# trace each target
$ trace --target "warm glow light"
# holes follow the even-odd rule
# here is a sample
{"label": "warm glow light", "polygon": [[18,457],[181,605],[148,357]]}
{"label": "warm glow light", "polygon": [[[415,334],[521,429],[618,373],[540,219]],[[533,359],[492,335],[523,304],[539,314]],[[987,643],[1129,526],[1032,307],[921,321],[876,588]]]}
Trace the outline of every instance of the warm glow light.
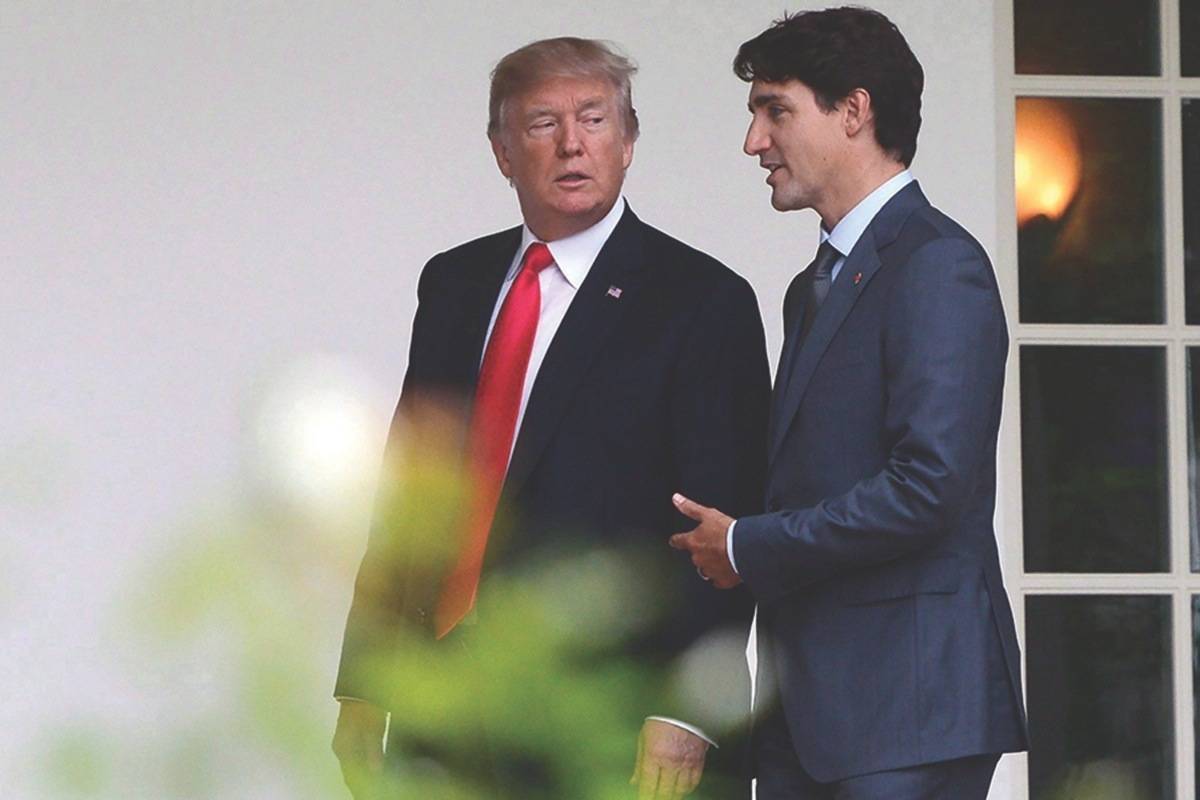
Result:
{"label": "warm glow light", "polygon": [[1019,191],[1028,184],[1031,177],[1031,168],[1028,156],[1018,150],[1015,157],[1015,172],[1016,184]]}
{"label": "warm glow light", "polygon": [[1060,208],[1065,207],[1064,199],[1067,197],[1067,193],[1062,185],[1056,183],[1045,186],[1042,190],[1040,197],[1040,201],[1043,208],[1048,209]]}
{"label": "warm glow light", "polygon": [[1040,215],[1056,219],[1062,215],[1074,197],[1079,187],[1082,167],[1082,160],[1078,138],[1073,122],[1063,110],[1059,101],[1036,98],[1021,98],[1016,106],[1016,141],[1014,166],[1018,225]]}

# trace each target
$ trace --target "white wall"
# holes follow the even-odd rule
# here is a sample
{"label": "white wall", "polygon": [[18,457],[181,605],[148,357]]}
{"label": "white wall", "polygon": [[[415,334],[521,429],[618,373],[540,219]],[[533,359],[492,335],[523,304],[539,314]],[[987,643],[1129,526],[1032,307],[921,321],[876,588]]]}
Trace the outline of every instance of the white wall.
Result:
{"label": "white wall", "polygon": [[[195,516],[225,509],[240,488],[269,469],[256,450],[286,447],[252,427],[264,393],[290,386],[287,368],[302,364],[301,382],[355,374],[367,441],[377,441],[402,377],[418,269],[433,252],[517,222],[515,200],[494,166],[484,135],[488,70],[502,54],[538,37],[567,34],[613,39],[641,64],[633,95],[644,128],[626,189],[642,218],[717,256],[749,278],[759,292],[773,361],[780,343],[781,290],[816,248],[815,216],[771,211],[761,169],[739,151],[747,122],[746,89],[728,67],[739,43],[760,31],[783,10],[778,0],[566,2],[27,2],[0,3],[0,346],[5,375],[0,387],[0,564],[0,680],[9,690],[0,709],[0,753],[33,754],[42,729],[82,715],[143,719],[132,712],[179,688],[171,676],[139,680],[139,663],[110,623],[145,564],[196,532]],[[915,170],[928,195],[994,250],[996,224],[993,23],[991,2],[889,0],[875,4],[898,23],[926,68],[925,123]],[[343,604],[322,618],[320,669],[331,671],[349,585],[324,589]],[[308,359],[316,353],[333,355],[332,377]],[[361,540],[347,532],[342,576]],[[996,796],[1009,796],[1003,772]]]}

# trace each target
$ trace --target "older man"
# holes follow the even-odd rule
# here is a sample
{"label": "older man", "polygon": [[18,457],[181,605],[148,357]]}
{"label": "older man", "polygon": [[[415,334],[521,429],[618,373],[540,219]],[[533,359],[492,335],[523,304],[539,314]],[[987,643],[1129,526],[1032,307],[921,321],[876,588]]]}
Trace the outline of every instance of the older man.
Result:
{"label": "older man", "polygon": [[[721,264],[640,221],[620,194],[639,130],[629,88],[633,65],[601,42],[560,37],[533,43],[502,58],[492,75],[488,134],[499,170],[515,189],[524,224],[440,253],[425,265],[398,420],[418,396],[461,399],[465,457],[474,479],[471,503],[456,534],[450,566],[433,578],[405,574],[401,565],[409,531],[377,521],[359,576],[348,624],[336,694],[342,705],[333,746],[348,776],[383,760],[380,750],[386,712],[403,716],[406,710],[365,680],[363,665],[387,646],[390,628],[418,624],[444,644],[463,635],[463,627],[488,625],[486,609],[475,610],[476,590],[484,573],[538,546],[567,539],[636,546],[652,543],[664,527],[683,530],[688,521],[672,507],[675,486],[749,514],[761,500],[769,378],[761,321],[750,285]],[[663,551],[644,577],[648,598],[668,614],[650,643],[657,664],[679,653],[716,624],[748,621],[749,598],[714,598],[684,559]],[[693,718],[666,698],[645,708],[634,773],[641,797],[680,797],[700,783],[708,740]],[[510,509],[514,520],[501,548],[496,541],[496,507]]]}

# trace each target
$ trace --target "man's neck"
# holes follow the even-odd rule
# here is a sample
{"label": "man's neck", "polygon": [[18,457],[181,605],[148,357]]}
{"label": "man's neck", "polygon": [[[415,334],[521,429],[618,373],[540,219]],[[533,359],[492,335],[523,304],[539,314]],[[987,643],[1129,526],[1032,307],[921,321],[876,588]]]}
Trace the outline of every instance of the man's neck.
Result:
{"label": "man's neck", "polygon": [[620,195],[616,200],[581,216],[531,219],[529,215],[525,215],[525,226],[541,241],[550,243],[571,237],[589,229],[601,222],[612,210],[619,201]]}
{"label": "man's neck", "polygon": [[882,158],[852,161],[850,166],[840,173],[843,179],[827,193],[820,206],[815,208],[821,218],[822,224],[826,231],[832,231],[843,218],[869,195],[889,180],[904,171],[906,167],[901,163],[891,159]]}

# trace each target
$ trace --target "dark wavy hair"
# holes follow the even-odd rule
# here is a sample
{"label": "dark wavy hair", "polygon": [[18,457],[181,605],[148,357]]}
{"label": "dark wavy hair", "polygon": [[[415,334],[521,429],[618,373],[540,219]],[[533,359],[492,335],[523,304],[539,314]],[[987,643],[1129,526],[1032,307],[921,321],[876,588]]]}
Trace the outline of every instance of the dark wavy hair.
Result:
{"label": "dark wavy hair", "polygon": [[812,90],[820,107],[827,112],[858,87],[869,92],[874,113],[874,136],[883,150],[908,167],[915,156],[921,120],[921,95],[924,83],[923,69],[897,27],[885,15],[867,8],[843,7],[786,15],[740,47],[733,64],[734,73],[743,81],[783,82],[792,79],[801,81]]}

